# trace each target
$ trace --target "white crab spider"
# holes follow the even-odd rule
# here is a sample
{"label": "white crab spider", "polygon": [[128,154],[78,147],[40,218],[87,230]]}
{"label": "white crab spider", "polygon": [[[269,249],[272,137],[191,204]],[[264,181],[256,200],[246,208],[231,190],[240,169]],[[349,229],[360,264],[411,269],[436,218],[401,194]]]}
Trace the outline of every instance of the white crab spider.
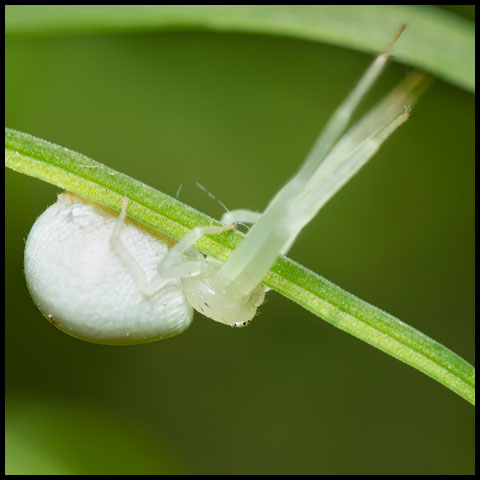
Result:
{"label": "white crab spider", "polygon": [[[196,227],[178,243],[151,231],[126,217],[127,200],[125,198],[120,216],[111,210],[72,194],[65,193],[37,219],[28,237],[25,250],[25,272],[30,292],[41,311],[59,328],[76,337],[93,342],[118,345],[142,343],[169,337],[182,332],[192,323],[193,314],[192,307],[213,320],[232,326],[245,326],[251,321],[264,298],[266,287],[261,283],[279,254],[285,254],[304,225],[311,220],[322,206],[371,158],[388,136],[408,118],[407,105],[415,100],[414,92],[424,83],[424,74],[411,73],[398,87],[340,138],[354,110],[382,71],[390,54],[388,49],[377,57],[350,94],[333,115],[299,171],[276,195],[262,215],[243,210],[230,211],[222,217],[223,227]],[[224,264],[210,258],[205,258],[190,248],[202,235],[220,233],[234,226],[234,222],[255,223],[244,239]]]}
{"label": "white crab spider", "polygon": [[59,195],[56,203],[48,208],[36,221],[28,237],[25,249],[25,273],[30,292],[38,307],[55,326],[76,337],[97,343],[122,345],[140,343],[166,338],[180,333],[190,326],[193,318],[192,306],[208,317],[214,309],[216,320],[234,326],[249,322],[255,314],[256,308],[263,300],[265,287],[260,286],[250,295],[239,300],[226,289],[209,302],[198,293],[217,286],[208,280],[221,264],[213,259],[207,259],[189,247],[204,234],[218,233],[233,228],[233,225],[205,227],[196,227],[177,244],[166,237],[156,233],[125,217],[127,201],[125,197],[121,214],[68,192]]}

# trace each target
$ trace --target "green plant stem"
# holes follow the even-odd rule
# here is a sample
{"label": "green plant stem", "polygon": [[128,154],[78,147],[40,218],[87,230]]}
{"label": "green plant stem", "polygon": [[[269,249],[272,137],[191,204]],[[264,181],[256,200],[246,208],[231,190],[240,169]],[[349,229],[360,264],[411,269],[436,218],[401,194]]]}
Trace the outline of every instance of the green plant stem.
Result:
{"label": "green plant stem", "polygon": [[[475,368],[449,349],[389,314],[347,292],[315,273],[286,257],[279,257],[265,278],[263,283],[335,326],[349,333],[430,376],[471,403],[475,405]],[[193,227],[214,224],[218,222],[173,198],[121,173],[115,171],[83,155],[24,133],[5,129],[5,165],[14,170],[40,179],[116,210],[120,212],[123,195],[129,194],[128,215],[145,225],[178,241]],[[245,236],[239,231],[229,231],[218,235],[204,237],[195,244],[195,248],[209,256],[224,262]]]}

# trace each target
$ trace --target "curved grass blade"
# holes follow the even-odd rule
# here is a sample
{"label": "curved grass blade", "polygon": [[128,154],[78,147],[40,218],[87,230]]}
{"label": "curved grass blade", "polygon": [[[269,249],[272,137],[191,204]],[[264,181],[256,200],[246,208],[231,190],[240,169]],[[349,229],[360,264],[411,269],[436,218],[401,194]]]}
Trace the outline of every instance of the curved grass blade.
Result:
{"label": "curved grass blade", "polygon": [[5,13],[5,29],[8,36],[73,34],[77,33],[107,33],[151,31],[165,29],[205,29],[222,31],[271,34],[325,42],[369,52],[379,52],[402,23],[408,25],[408,34],[395,48],[396,60],[418,67],[471,92],[475,90],[475,28],[473,23],[438,7],[413,5],[114,5],[7,5]]}

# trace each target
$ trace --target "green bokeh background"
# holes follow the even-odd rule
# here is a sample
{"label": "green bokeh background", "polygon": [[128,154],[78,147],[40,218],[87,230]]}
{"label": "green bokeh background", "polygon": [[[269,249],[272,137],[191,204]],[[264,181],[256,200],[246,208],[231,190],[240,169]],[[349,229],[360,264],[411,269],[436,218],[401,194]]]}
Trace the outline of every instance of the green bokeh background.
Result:
{"label": "green bokeh background", "polygon": [[[7,468],[13,473],[376,474],[472,474],[474,470],[474,410],[471,405],[428,377],[333,327],[272,291],[251,327],[239,330],[227,328],[198,315],[189,331],[166,341],[130,347],[110,347],[84,343],[55,330],[40,314],[29,297],[23,274],[23,245],[32,223],[60,192],[55,186],[6,170],[6,324]],[[6,39],[6,125],[81,152],[173,196],[182,183],[181,200],[213,216],[220,217],[223,210],[194,184],[199,181],[230,208],[262,209],[279,187],[295,172],[325,121],[373,58],[366,54],[307,41],[273,37],[192,31],[120,35],[76,35],[50,38]],[[389,140],[373,160],[329,203],[300,235],[289,256],[362,298],[391,313],[444,344],[472,363],[474,359],[474,96],[437,80],[412,112],[411,120]],[[392,61],[365,105],[371,104],[406,75],[410,68]]]}

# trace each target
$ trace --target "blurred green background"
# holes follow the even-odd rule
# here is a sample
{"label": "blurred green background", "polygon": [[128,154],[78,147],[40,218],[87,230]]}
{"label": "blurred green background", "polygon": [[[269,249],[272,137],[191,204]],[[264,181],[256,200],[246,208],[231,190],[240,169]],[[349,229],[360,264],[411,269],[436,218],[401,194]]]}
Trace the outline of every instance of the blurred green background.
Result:
{"label": "blurred green background", "polygon": [[[472,474],[474,470],[474,407],[428,377],[333,327],[272,291],[251,327],[238,330],[225,327],[198,315],[189,331],[166,341],[130,347],[110,347],[84,343],[55,330],[40,314],[29,297],[23,274],[23,247],[31,225],[60,192],[55,186],[6,170],[6,456],[8,473],[378,474]],[[76,150],[174,196],[182,183],[181,200],[218,219],[223,210],[194,184],[199,181],[230,208],[262,209],[279,187],[295,172],[327,118],[371,62],[372,55],[312,42],[269,36],[188,31],[139,34],[6,38],[6,125]],[[473,363],[474,348],[474,95],[437,80],[411,113],[411,119],[386,144],[372,161],[329,203],[300,235],[289,256],[353,293],[404,320]],[[404,77],[411,68],[392,62],[369,98],[366,107]]]}

